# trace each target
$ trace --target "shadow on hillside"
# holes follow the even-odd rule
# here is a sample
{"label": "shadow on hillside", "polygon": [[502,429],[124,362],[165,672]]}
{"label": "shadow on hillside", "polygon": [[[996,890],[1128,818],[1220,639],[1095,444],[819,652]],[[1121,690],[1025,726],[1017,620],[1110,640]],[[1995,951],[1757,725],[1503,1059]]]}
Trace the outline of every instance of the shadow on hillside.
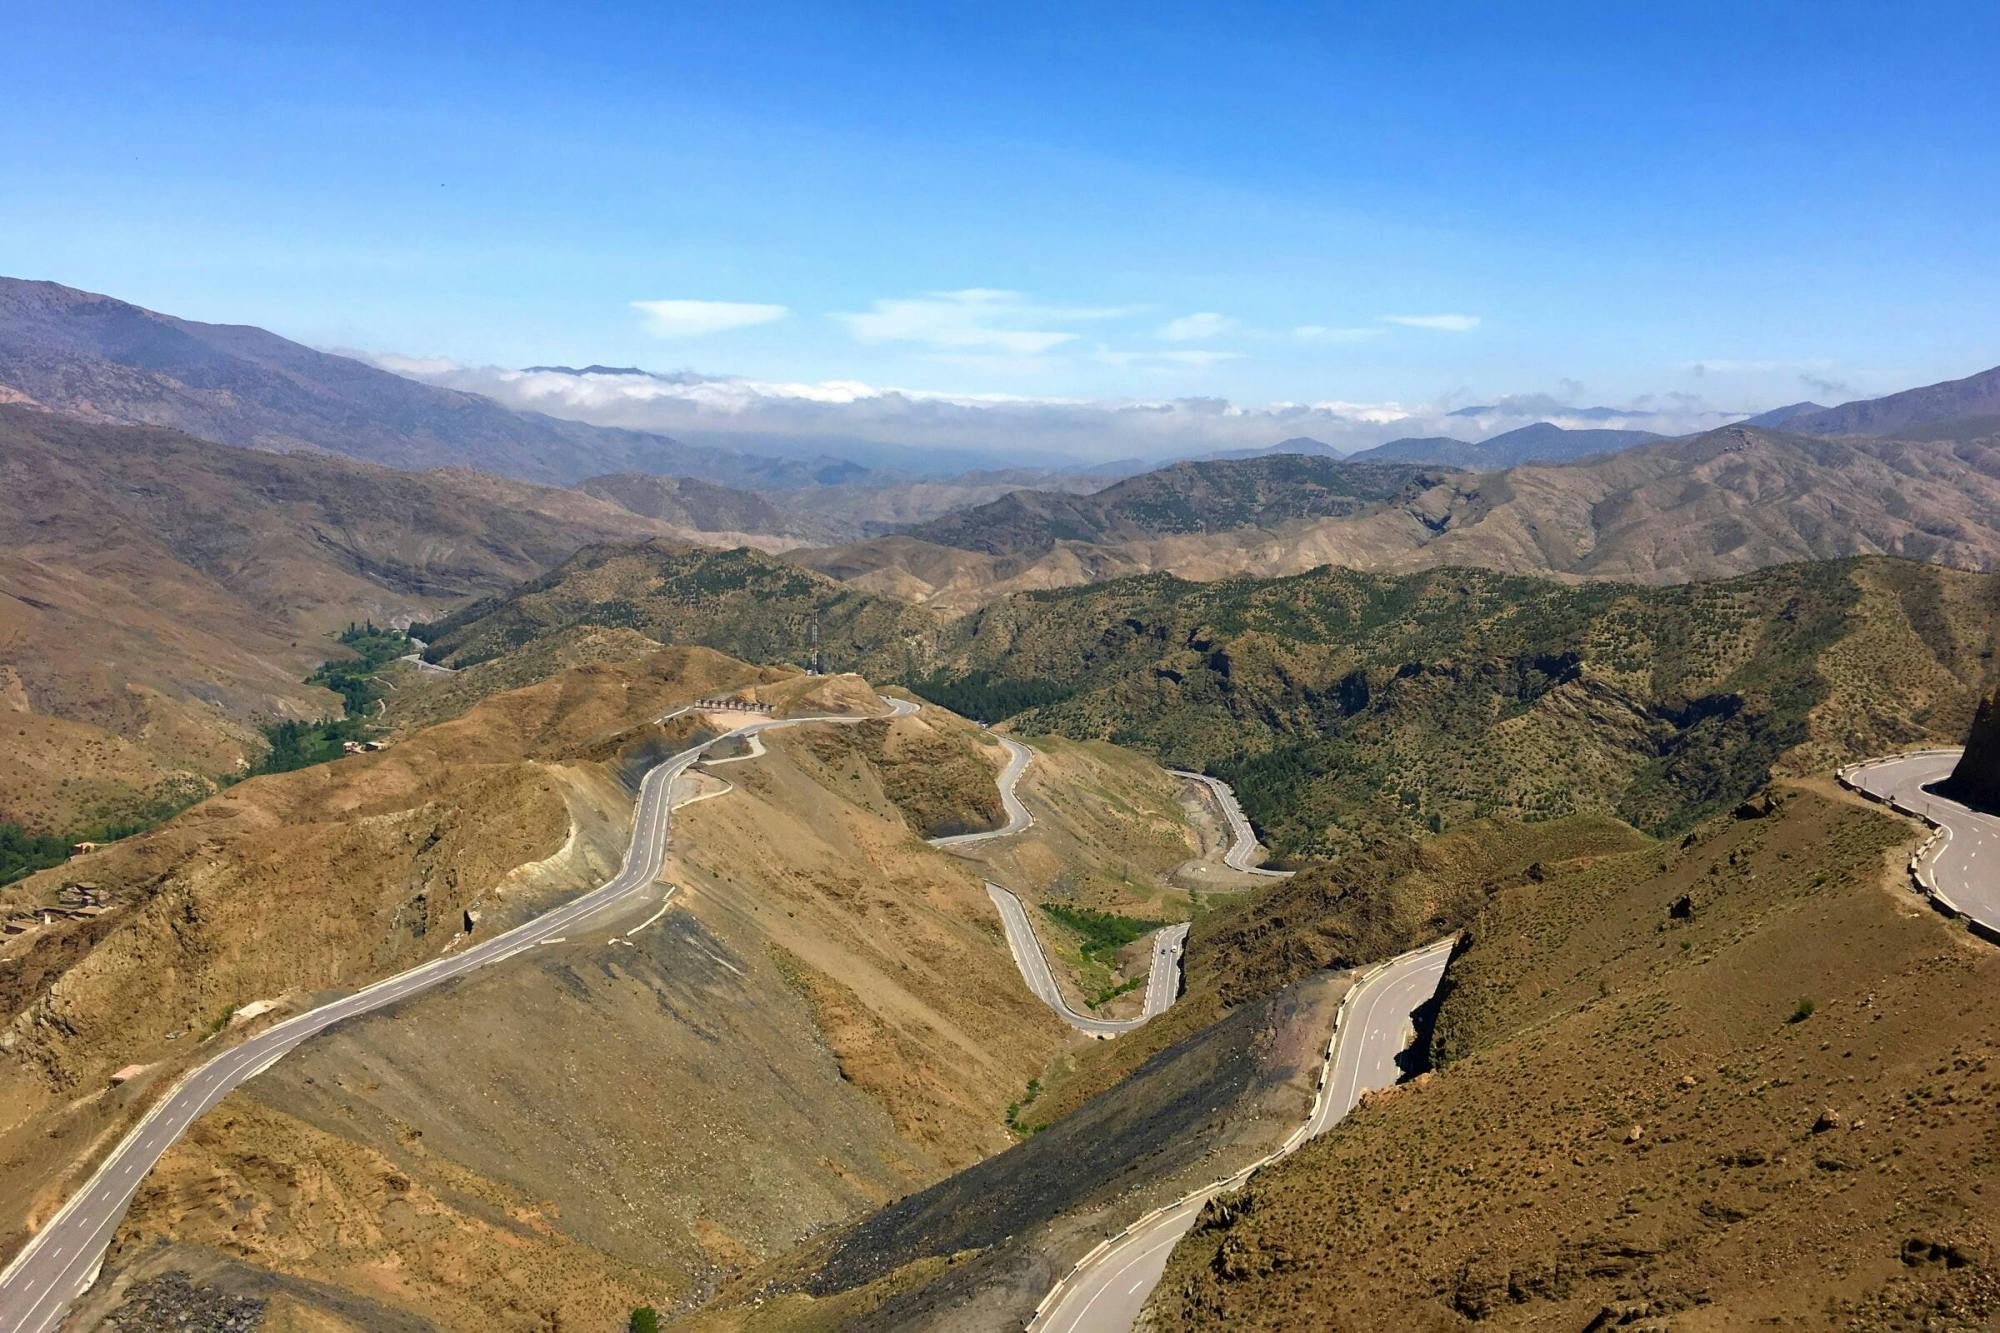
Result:
{"label": "shadow on hillside", "polygon": [[1416,1034],[1410,1045],[1396,1057],[1395,1062],[1400,1072],[1399,1082],[1430,1070],[1432,1039],[1445,996],[1445,988],[1441,985],[1420,1008],[1412,1012],[1411,1020]]}
{"label": "shadow on hillside", "polygon": [[1922,787],[1926,794],[1958,803],[1978,813],[2000,817],[2000,800],[1995,800],[1975,790],[1972,784],[1954,781],[1951,776]]}

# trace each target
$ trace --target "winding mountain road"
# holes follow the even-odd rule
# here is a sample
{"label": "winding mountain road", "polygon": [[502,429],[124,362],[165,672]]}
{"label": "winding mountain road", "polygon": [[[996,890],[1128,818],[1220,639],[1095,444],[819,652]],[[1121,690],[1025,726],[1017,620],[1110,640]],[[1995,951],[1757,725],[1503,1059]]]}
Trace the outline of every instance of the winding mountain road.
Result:
{"label": "winding mountain road", "polygon": [[0,1274],[0,1329],[10,1333],[43,1333],[60,1319],[70,1301],[93,1281],[114,1231],[145,1175],[193,1121],[239,1085],[266,1069],[305,1040],[343,1021],[400,1001],[456,977],[564,936],[587,919],[644,894],[655,883],[667,851],[674,783],[709,747],[728,736],[753,737],[760,732],[809,723],[849,724],[916,713],[916,704],[890,698],[887,715],[820,715],[752,721],[665,759],[644,775],[636,804],[632,838],[621,871],[607,883],[517,927],[458,953],[408,970],[278,1024],[207,1061],[169,1090],[124,1138],[87,1181]]}
{"label": "winding mountain road", "polygon": [[1075,1011],[1063,996],[1022,901],[1014,893],[988,880],[985,886],[1001,917],[1011,951],[1028,988],[1071,1026],[1092,1036],[1107,1037],[1133,1030],[1173,1005],[1179,994],[1181,954],[1188,928],[1186,923],[1161,928],[1153,933],[1151,967],[1141,1016],[1129,1019],[1108,1021]]}
{"label": "winding mountain road", "polygon": [[[1179,996],[1181,981],[1180,961],[1188,927],[1185,922],[1154,931],[1148,983],[1140,1016],[1121,1020],[1102,1019],[1074,1010],[1062,994],[1023,901],[1010,890],[989,880],[985,886],[1001,917],[1008,943],[1027,988],[1074,1028],[1096,1037],[1110,1037],[1135,1029],[1172,1005]],[[1015,791],[1035,752],[1031,748],[1006,736],[995,737],[1007,750],[1008,758],[997,780],[1007,821],[1000,829],[928,839],[932,845],[956,853],[988,841],[1017,834],[1032,826],[1033,818]]]}
{"label": "winding mountain road", "polygon": [[1379,966],[1364,977],[1343,1001],[1311,1113],[1305,1123],[1272,1154],[1149,1215],[1085,1258],[1052,1292],[1028,1327],[1031,1333],[1127,1333],[1160,1277],[1174,1246],[1188,1233],[1209,1199],[1242,1186],[1255,1171],[1286,1156],[1342,1119],[1368,1090],[1393,1084],[1402,1075],[1395,1060],[1412,1042],[1414,1013],[1431,999],[1439,985],[1456,939],[1448,938]]}
{"label": "winding mountain road", "polygon": [[1926,789],[1950,776],[1962,753],[1957,747],[1917,751],[1868,761],[1841,769],[1838,776],[1844,783],[1904,813],[1923,818],[1941,830],[1920,856],[1915,868],[1918,879],[1947,908],[1974,921],[1991,933],[2000,934],[2000,816],[1971,808]]}
{"label": "winding mountain road", "polygon": [[1007,751],[1008,758],[998,779],[998,786],[1007,820],[1001,827],[992,830],[928,839],[933,845],[950,850],[1017,834],[1032,826],[1034,819],[1017,795],[1016,788],[1034,753],[1028,746],[1005,736],[994,736]]}
{"label": "winding mountain road", "polygon": [[1208,775],[1184,770],[1168,770],[1177,776],[1199,785],[1207,791],[1220,811],[1231,833],[1232,841],[1223,858],[1225,865],[1232,869],[1251,874],[1275,878],[1288,877],[1292,872],[1265,868],[1251,859],[1258,855],[1259,845],[1255,832],[1229,784]]}

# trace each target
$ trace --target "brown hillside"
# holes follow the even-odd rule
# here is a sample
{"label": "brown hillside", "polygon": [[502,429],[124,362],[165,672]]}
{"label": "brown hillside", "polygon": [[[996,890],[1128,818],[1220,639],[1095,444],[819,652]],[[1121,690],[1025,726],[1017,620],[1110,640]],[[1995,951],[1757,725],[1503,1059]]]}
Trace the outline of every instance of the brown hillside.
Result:
{"label": "brown hillside", "polygon": [[1776,1322],[1843,1328],[1985,1328],[2000,1311],[1995,1272],[1993,1073],[2000,1033],[1989,998],[2000,979],[2000,957],[1913,899],[1896,864],[1916,830],[1854,803],[1799,789],[1771,817],[1711,822],[1679,845],[1637,852],[1505,888],[1472,920],[1469,944],[1448,973],[1436,1044],[1445,1068],[1417,1086],[1373,1097],[1336,1129],[1210,1208],[1174,1254],[1149,1308],[1157,1327],[1202,1329],[1450,1328],[1739,1327]]}
{"label": "brown hillside", "polygon": [[716,688],[783,678],[698,650],[663,652],[625,669],[590,668],[488,701],[463,718],[423,732],[381,753],[239,783],[159,828],[7,887],[0,897],[6,911],[52,905],[62,884],[85,880],[105,892],[112,906],[102,915],[53,923],[8,940],[0,973],[0,1099],[6,1160],[0,1193],[11,1226],[47,1207],[58,1164],[81,1152],[99,1128],[127,1115],[137,1088],[108,1099],[100,1093],[109,1072],[129,1062],[171,1067],[190,1057],[200,1035],[232,1005],[350,985],[434,956],[460,927],[463,912],[501,888],[514,868],[563,849],[574,819],[623,819],[623,801],[607,807],[608,779],[594,751],[635,720]]}
{"label": "brown hillside", "polygon": [[[420,1317],[441,1328],[521,1330],[612,1325],[640,1302],[666,1307],[698,1297],[722,1278],[1006,1147],[1005,1106],[1074,1036],[1025,990],[973,868],[922,843],[885,793],[897,785],[890,737],[828,758],[817,728],[773,732],[762,757],[710,767],[703,790],[729,789],[681,808],[665,878],[680,894],[662,917],[647,903],[311,1043],[221,1105],[164,1162],[141,1193],[85,1317],[121,1301],[127,1283],[221,1250],[247,1261],[241,1280],[274,1273],[315,1311],[379,1311],[367,1328]],[[631,753],[609,727],[659,710],[666,663],[682,695],[754,680],[757,696],[801,708],[860,699],[858,682],[756,671],[699,650],[658,653],[641,663],[577,668],[542,684],[495,697],[376,756],[319,769],[329,782],[453,737],[469,757],[528,744],[531,770],[576,782],[570,849],[514,872],[508,897],[486,896],[481,930],[498,929],[611,860],[622,836],[606,766]],[[955,745],[973,728],[930,709],[918,722]]]}
{"label": "brown hillside", "polygon": [[1883,553],[1981,571],[2000,567],[2000,455],[1993,442],[1830,441],[1734,425],[1691,440],[1667,441],[1572,465],[1535,464],[1487,474],[1434,472],[1426,488],[1334,517],[1226,526],[1239,504],[1161,532],[1139,535],[1118,527],[1060,532],[1046,544],[1018,543],[1007,534],[1021,525],[1022,501],[954,517],[923,529],[949,541],[900,534],[794,557],[860,588],[958,613],[1012,592],[1066,587],[1144,572],[1167,571],[1192,580],[1295,574],[1326,564],[1392,572],[1464,564],[1501,571],[1670,583],[1726,577],[1782,562]]}
{"label": "brown hillside", "polygon": [[805,539],[827,540],[840,530],[807,514],[789,514],[761,494],[691,478],[638,473],[619,473],[590,477],[576,483],[576,489],[642,515],[697,532],[716,535],[716,544],[739,544],[728,539],[743,534],[769,534],[751,543],[775,550],[795,545]]}
{"label": "brown hillside", "polygon": [[[58,719],[70,727],[15,722],[25,746],[48,757],[0,764],[0,816],[60,829],[183,771],[226,773],[254,751],[252,721],[259,716],[320,716],[338,711],[334,695],[299,683],[319,660],[337,653],[322,635],[352,620],[416,616],[537,574],[587,540],[678,531],[577,493],[465,474],[411,474],[323,457],[276,455],[210,444],[171,431],[101,425],[0,406],[0,483],[10,497],[0,521],[0,663],[10,670],[7,703],[15,711]],[[46,780],[56,774],[76,780],[66,793]]]}

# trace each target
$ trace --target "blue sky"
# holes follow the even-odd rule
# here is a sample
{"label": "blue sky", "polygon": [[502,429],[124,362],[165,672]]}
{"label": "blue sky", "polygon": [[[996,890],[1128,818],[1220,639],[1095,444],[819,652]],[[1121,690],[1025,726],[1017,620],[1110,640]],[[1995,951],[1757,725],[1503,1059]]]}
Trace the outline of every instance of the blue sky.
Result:
{"label": "blue sky", "polygon": [[7,126],[0,141],[0,272],[57,279],[195,318],[258,323],[312,343],[503,366],[593,361],[804,383],[846,381],[963,395],[1450,405],[1521,392],[1620,405],[1684,393],[1721,409],[1857,396],[1968,373],[2000,361],[2000,101],[1992,72],[2000,14],[1996,6],[1688,5],[1175,6],[1083,6],[323,6],[43,6],[13,14],[0,62]]}

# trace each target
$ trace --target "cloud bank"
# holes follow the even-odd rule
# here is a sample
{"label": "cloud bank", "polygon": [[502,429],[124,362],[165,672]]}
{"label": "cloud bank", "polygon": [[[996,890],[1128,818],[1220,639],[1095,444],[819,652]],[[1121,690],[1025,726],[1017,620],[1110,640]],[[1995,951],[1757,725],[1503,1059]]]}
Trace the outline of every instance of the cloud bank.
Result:
{"label": "cloud bank", "polygon": [[[926,393],[847,380],[777,382],[685,370],[665,373],[467,366],[440,359],[375,355],[375,363],[414,379],[491,396],[509,406],[590,422],[709,439],[733,440],[762,452],[850,452],[859,443],[1040,463],[1184,457],[1225,450],[1260,448],[1303,435],[1351,453],[1402,436],[1445,435],[1475,440],[1542,419],[1577,428],[1614,426],[1681,435],[1741,417],[1682,394],[1626,408],[1573,408],[1541,395],[1523,395],[1473,406],[1327,400],[1246,405],[1215,397],[1099,400]],[[940,455],[937,470],[951,471],[952,459]]]}

